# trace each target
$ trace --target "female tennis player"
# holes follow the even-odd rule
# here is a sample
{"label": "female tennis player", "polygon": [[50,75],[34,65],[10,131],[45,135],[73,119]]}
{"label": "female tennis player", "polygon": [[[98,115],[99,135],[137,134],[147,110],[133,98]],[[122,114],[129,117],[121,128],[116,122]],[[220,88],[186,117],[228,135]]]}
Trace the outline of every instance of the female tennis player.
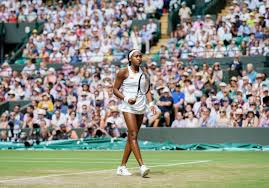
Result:
{"label": "female tennis player", "polygon": [[[121,164],[122,165],[118,167],[117,172],[118,175],[129,176],[131,174],[125,166],[132,151],[140,167],[140,171],[142,178],[149,174],[149,168],[144,165],[137,140],[137,136],[142,123],[143,117],[147,107],[155,114],[156,112],[150,91],[149,93],[150,87],[149,79],[145,76],[145,72],[141,69],[142,58],[141,51],[134,49],[129,52],[128,56],[129,64],[126,68],[120,70],[117,74],[116,79],[114,85],[113,91],[116,96],[122,100],[122,105],[121,103],[120,109],[123,113],[127,125],[128,131],[128,140],[127,140]],[[148,105],[146,104],[148,100]]]}

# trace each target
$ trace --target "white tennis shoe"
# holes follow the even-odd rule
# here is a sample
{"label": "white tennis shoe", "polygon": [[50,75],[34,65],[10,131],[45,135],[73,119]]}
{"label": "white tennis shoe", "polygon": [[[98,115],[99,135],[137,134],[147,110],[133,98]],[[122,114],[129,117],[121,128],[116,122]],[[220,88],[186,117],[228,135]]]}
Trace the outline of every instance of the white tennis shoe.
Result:
{"label": "white tennis shoe", "polygon": [[119,166],[117,169],[117,175],[126,176],[131,176],[132,175],[128,170],[126,167],[127,166]]}
{"label": "white tennis shoe", "polygon": [[141,167],[140,165],[140,173],[142,177],[145,177],[149,174],[150,170],[146,165],[142,165]]}

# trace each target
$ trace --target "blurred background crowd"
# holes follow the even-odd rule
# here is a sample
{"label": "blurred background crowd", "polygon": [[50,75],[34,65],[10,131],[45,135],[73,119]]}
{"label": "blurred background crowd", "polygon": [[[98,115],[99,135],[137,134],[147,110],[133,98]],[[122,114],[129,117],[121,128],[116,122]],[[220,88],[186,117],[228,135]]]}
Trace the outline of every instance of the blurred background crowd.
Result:
{"label": "blurred background crowd", "polygon": [[[143,127],[167,127],[178,128],[187,127],[191,128],[198,127],[269,127],[269,107],[268,103],[269,81],[268,72],[255,71],[255,61],[244,67],[241,56],[267,55],[269,51],[269,2],[256,0],[234,1],[227,16],[217,18],[214,22],[210,15],[193,19],[191,9],[187,7],[185,2],[161,0],[117,1],[110,2],[87,0],[58,2],[56,6],[49,6],[41,0],[2,0],[0,6],[0,22],[30,22],[36,20],[45,21],[43,32],[39,33],[34,30],[22,54],[22,58],[15,63],[25,65],[21,72],[13,70],[7,60],[1,65],[0,74],[0,102],[10,101],[29,100],[31,104],[24,109],[19,105],[15,106],[13,110],[4,112],[0,118],[1,140],[21,140],[37,136],[43,140],[71,139],[109,136],[116,137],[126,137],[126,126],[122,115],[117,107],[122,102],[113,95],[113,84],[115,76],[119,70],[127,65],[126,55],[131,48],[141,49],[149,57],[158,56],[159,63],[152,58],[145,59],[145,68],[150,75],[152,86],[151,91],[158,110],[154,116],[150,111],[146,112],[143,122]],[[156,54],[149,54],[153,38],[157,30],[157,25],[153,20],[175,6],[179,6],[178,17],[179,23],[170,35],[167,45],[163,45]],[[227,56],[233,58],[225,70],[217,60],[212,66],[208,64],[198,64],[195,58],[221,58]],[[148,24],[144,25],[140,31],[137,27],[131,28],[132,21],[136,19],[148,19]],[[56,70],[48,65],[57,63],[62,64],[61,68]],[[230,78],[224,82],[224,75],[225,71],[229,71]],[[21,130],[30,128],[27,134]],[[81,62],[85,63],[81,66],[75,66]],[[83,130],[80,135],[76,129]],[[112,64],[119,60],[119,65]]]}

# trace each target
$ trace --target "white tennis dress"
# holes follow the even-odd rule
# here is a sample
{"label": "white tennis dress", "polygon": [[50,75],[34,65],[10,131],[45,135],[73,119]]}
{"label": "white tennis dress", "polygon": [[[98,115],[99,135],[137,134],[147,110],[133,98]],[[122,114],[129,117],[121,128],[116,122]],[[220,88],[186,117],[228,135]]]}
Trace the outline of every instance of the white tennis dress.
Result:
{"label": "white tennis dress", "polygon": [[[139,68],[139,72],[137,73],[133,72],[130,66],[128,66],[128,70],[129,74],[127,78],[123,81],[121,88],[122,92],[124,96],[128,96],[130,98],[135,98],[137,93],[139,80],[140,76],[143,72],[141,68]],[[132,105],[122,100],[122,102],[120,106],[119,107],[122,112],[129,112],[135,114],[144,114],[146,110],[146,104],[147,98],[146,100],[146,95],[143,95],[139,94],[136,100],[136,103]]]}

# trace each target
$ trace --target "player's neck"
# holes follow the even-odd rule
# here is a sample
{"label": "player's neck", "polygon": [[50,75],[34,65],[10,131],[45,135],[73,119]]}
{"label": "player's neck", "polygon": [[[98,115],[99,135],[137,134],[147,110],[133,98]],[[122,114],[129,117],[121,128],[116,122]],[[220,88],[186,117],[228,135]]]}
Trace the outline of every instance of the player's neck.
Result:
{"label": "player's neck", "polygon": [[139,67],[137,66],[131,65],[130,67],[133,72],[135,73],[139,72]]}

